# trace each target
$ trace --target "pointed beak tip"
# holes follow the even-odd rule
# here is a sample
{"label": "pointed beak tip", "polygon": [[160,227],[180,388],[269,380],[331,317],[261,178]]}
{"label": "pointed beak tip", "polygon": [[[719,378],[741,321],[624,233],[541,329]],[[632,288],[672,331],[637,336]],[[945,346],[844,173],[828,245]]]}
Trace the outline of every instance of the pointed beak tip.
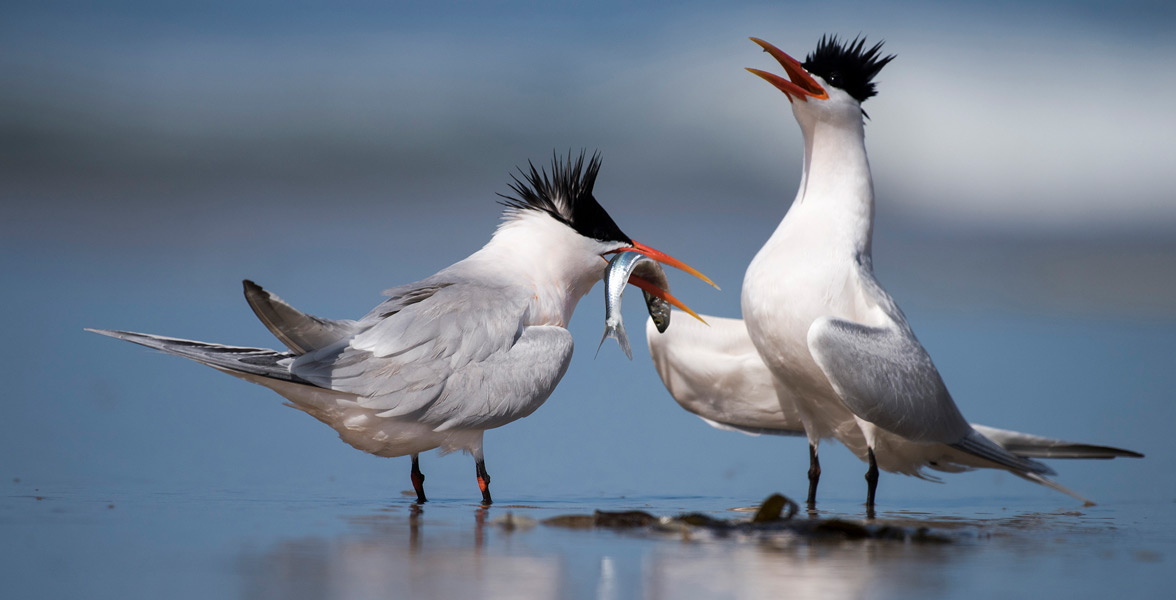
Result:
{"label": "pointed beak tip", "polygon": [[822,100],[827,99],[828,95],[826,90],[814,80],[799,61],[767,42],[756,38],[750,38],[777,60],[784,69],[789,79],[764,71],[748,68],[748,70],[764,79],[776,87],[787,96],[790,102],[794,100],[794,96],[802,101],[807,102],[809,96]]}
{"label": "pointed beak tip", "polygon": [[649,294],[668,302],[672,305],[683,311],[707,325],[710,325],[701,316],[667,291],[647,280],[635,275],[631,275],[629,279],[628,283],[632,284]]}
{"label": "pointed beak tip", "polygon": [[643,244],[634,241],[632,247],[625,250],[639,252],[659,262],[679,269],[693,275],[717,289],[719,288],[715,283],[702,273],[679,260],[663,252]]}

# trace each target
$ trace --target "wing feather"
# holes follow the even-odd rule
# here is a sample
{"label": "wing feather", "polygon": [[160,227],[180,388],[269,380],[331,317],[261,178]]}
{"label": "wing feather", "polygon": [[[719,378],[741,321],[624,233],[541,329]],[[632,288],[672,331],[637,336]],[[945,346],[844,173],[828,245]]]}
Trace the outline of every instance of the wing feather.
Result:
{"label": "wing feather", "polygon": [[875,327],[824,316],[813,323],[808,331],[808,346],[814,359],[844,402],[855,415],[883,429],[917,442],[936,442],[952,444],[962,441],[972,430],[955,405],[929,355],[909,331],[893,327]]}
{"label": "wing feather", "polygon": [[[362,330],[349,340],[300,356],[291,367],[291,372],[315,385],[360,396],[359,404],[386,418],[409,418],[434,427],[498,426],[523,415],[534,396],[519,375],[529,361],[537,361],[533,375],[559,381],[572,347],[552,336],[544,337],[524,326],[529,297],[510,287],[467,281],[441,281],[433,279],[388,290],[389,298],[359,321]],[[542,336],[550,358],[532,355]],[[541,405],[550,389],[538,401]]]}
{"label": "wing feather", "polygon": [[301,312],[271,293],[249,280],[244,280],[243,284],[245,297],[255,314],[271,333],[281,341],[293,354],[302,354],[312,350],[329,346],[353,335],[358,329],[357,322],[349,320],[335,320],[325,319]]}
{"label": "wing feather", "polygon": [[965,420],[952,399],[930,357],[908,328],[898,327],[873,327],[840,319],[825,317],[815,321],[808,331],[808,344],[812,355],[841,398],[855,415],[889,432],[915,442],[939,442],[1023,474],[1048,475],[1054,472],[1046,465],[1012,453],[974,429]]}
{"label": "wing feather", "polygon": [[973,428],[1008,451],[1019,456],[1030,458],[1062,458],[1107,459],[1118,457],[1143,457],[1140,453],[1124,449],[1101,445],[1073,442],[974,424]]}
{"label": "wing feather", "polygon": [[533,326],[525,328],[513,346],[505,351],[493,353],[485,360],[469,364],[456,371],[448,381],[444,392],[421,416],[421,421],[429,424],[440,423],[435,429],[439,431],[470,428],[487,429],[500,426],[530,414],[546,401],[568,368],[573,350],[572,336],[565,328],[557,326]]}

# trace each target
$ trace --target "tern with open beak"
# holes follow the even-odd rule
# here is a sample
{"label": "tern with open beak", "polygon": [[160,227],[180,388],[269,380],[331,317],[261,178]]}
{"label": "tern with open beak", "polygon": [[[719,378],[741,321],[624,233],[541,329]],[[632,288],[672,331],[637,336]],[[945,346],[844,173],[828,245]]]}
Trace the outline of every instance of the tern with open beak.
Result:
{"label": "tern with open beak", "polygon": [[894,56],[882,56],[880,43],[867,48],[861,37],[847,43],[826,35],[803,63],[763,40],[751,38],[783,67],[786,77],[756,69],[748,69],[784,93],[804,138],[804,161],[800,187],[786,215],[746,270],[741,299],[743,320],[705,316],[709,329],[687,322],[662,335],[647,326],[650,351],[663,382],[680,405],[717,427],[753,434],[805,435],[809,440],[808,504],[813,507],[820,475],[819,440],[835,437],[868,464],[866,508],[873,509],[879,469],[931,479],[924,469],[952,472],[994,467],[1085,500],[1046,477],[1054,472],[1036,459],[1139,457],[1138,453],[1117,448],[1063,441],[968,423],[961,414],[924,347],[918,341],[901,310],[873,276],[871,248],[874,211],[873,185],[865,147],[863,101],[876,94],[873,78]]}
{"label": "tern with open beak", "polygon": [[[296,407],[335,429],[343,441],[362,451],[383,457],[412,456],[411,479],[419,502],[426,502],[418,455],[431,449],[460,450],[473,454],[483,504],[492,503],[483,452],[483,433],[533,413],[551,394],[569,366],[574,341],[566,327],[579,300],[602,278],[605,256],[620,252],[637,252],[710,281],[688,265],[627,237],[592,195],[600,164],[599,153],[586,161],[582,152],[577,160],[553,158],[550,173],[531,166],[512,182],[502,222],[483,249],[423,280],[386,290],[388,298],[358,320],[328,320],[302,313],[250,281],[244,281],[246,299],[263,324],[287,347],[286,351],[228,346],[122,331],[91,330],[187,358],[276,391]],[[643,281],[639,283],[648,293],[662,294],[658,288]],[[671,295],[661,294],[667,301],[682,307]]]}

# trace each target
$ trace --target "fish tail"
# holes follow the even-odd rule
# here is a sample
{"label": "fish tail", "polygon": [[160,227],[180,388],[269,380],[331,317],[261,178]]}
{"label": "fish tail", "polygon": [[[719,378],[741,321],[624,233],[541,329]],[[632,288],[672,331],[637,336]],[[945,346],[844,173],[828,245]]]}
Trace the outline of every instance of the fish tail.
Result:
{"label": "fish tail", "polygon": [[599,344],[594,358],[598,358],[600,350],[602,347],[606,339],[610,337],[611,326],[606,326],[606,327]]}
{"label": "fish tail", "polygon": [[617,325],[615,332],[615,336],[621,348],[629,360],[632,361],[632,353],[628,337],[623,324],[623,323]]}
{"label": "fish tail", "polygon": [[607,324],[599,345],[597,351],[596,356],[598,357],[600,349],[603,345],[606,339],[613,338],[617,340],[619,345],[628,358],[632,361],[632,356],[631,349],[627,334],[622,323],[616,326]]}

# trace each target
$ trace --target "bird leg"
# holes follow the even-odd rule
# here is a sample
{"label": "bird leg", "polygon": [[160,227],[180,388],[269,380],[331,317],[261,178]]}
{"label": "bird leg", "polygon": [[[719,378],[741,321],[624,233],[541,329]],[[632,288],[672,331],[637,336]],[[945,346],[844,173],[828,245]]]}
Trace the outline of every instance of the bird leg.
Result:
{"label": "bird leg", "polygon": [[411,471],[411,478],[413,486],[417,496],[416,502],[420,504],[426,503],[427,499],[424,492],[423,485],[426,476],[420,471],[418,454],[413,453],[411,459],[412,464]]}
{"label": "bird leg", "polygon": [[488,505],[493,504],[489,490],[490,477],[486,470],[484,460],[476,460],[476,466],[477,480],[483,496],[482,505]]}
{"label": "bird leg", "polygon": [[808,471],[809,485],[807,504],[810,510],[815,507],[816,496],[816,492],[821,472],[816,445],[810,444],[809,450],[810,460],[810,467]]}
{"label": "bird leg", "polygon": [[879,477],[879,473],[874,452],[872,448],[868,448],[868,458],[869,468],[865,475],[868,487],[866,506],[868,511],[872,512],[875,502],[875,497],[876,489]]}

